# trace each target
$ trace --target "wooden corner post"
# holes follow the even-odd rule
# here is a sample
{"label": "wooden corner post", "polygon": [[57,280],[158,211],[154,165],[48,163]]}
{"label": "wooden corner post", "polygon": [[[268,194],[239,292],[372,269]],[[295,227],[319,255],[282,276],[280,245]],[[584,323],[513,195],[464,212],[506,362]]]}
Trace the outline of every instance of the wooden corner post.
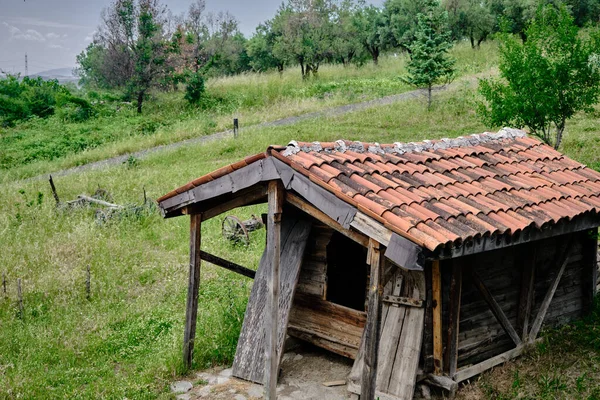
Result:
{"label": "wooden corner post", "polygon": [[265,399],[270,400],[275,400],[277,395],[276,392],[278,369],[279,355],[277,354],[278,334],[280,271],[281,233],[282,206],[284,199],[284,190],[279,181],[270,181],[268,187],[268,207],[267,230],[267,259],[269,260],[270,270],[268,276],[268,289],[269,293],[266,312],[264,317],[265,335],[266,342],[265,351]]}
{"label": "wooden corner post", "polygon": [[442,287],[440,265],[439,259],[432,262],[432,298],[433,316],[432,320],[433,336],[433,351],[434,373],[436,375],[441,375],[443,367],[443,354],[442,327]]}
{"label": "wooden corner post", "polygon": [[200,280],[201,264],[200,247],[201,249],[201,228],[202,214],[192,214],[190,217],[190,258],[188,288],[186,311],[186,320],[184,333],[183,356],[184,368],[189,369],[192,365],[198,305],[198,293]]}
{"label": "wooden corner post", "polygon": [[450,286],[450,297],[448,330],[446,356],[445,358],[446,368],[449,377],[453,378],[457,371],[458,367],[458,353],[459,335],[460,313],[462,290],[462,267],[457,260],[453,260],[451,281]]}
{"label": "wooden corner post", "polygon": [[373,239],[369,239],[369,251],[370,279],[368,305],[367,321],[364,338],[365,342],[364,365],[362,373],[361,386],[361,400],[375,400],[378,356],[382,307],[381,298],[383,290],[382,284],[383,262],[380,252],[380,244]]}

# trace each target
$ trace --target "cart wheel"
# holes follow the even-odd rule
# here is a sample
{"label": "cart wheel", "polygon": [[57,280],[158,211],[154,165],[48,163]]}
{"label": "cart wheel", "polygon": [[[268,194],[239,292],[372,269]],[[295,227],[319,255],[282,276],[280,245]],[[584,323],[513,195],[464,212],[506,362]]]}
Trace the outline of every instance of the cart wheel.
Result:
{"label": "cart wheel", "polygon": [[245,245],[249,245],[249,237],[248,232],[241,220],[234,216],[227,216],[223,221],[222,225],[222,229],[223,237],[226,239],[236,243],[242,243]]}

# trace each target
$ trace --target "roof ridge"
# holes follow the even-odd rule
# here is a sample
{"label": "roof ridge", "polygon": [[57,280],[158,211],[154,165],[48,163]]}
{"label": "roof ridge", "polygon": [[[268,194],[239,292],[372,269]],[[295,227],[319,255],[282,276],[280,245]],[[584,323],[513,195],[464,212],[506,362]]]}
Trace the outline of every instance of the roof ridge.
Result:
{"label": "roof ridge", "polygon": [[338,140],[335,142],[298,142],[294,140],[290,141],[283,152],[281,154],[286,157],[291,156],[300,152],[330,152],[334,151],[344,153],[349,150],[358,153],[364,153],[366,152],[378,154],[391,153],[400,154],[450,148],[476,146],[483,143],[508,139],[514,139],[526,137],[527,133],[523,130],[505,127],[500,130],[496,133],[488,132],[470,135],[466,137],[461,136],[454,138],[444,138],[437,140],[424,140],[420,142],[412,142],[406,143],[396,142],[382,145],[376,142],[372,143],[358,141]]}

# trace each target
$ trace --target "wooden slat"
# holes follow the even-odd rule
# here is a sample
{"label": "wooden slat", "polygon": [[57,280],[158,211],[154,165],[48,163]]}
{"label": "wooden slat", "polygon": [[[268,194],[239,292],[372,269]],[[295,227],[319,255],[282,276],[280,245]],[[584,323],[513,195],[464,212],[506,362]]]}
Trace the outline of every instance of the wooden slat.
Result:
{"label": "wooden slat", "polygon": [[319,221],[323,223],[354,241],[360,244],[364,247],[368,246],[369,241],[368,237],[363,234],[345,228],[340,224],[318,209],[302,199],[298,196],[291,193],[288,193],[286,197],[286,201],[294,206],[310,215]]}
{"label": "wooden slat", "polygon": [[519,302],[519,309],[517,319],[517,328],[521,335],[522,341],[526,341],[529,329],[529,321],[534,301],[535,289],[535,269],[537,246],[533,243],[529,251],[523,258],[521,287]]}
{"label": "wooden slat", "polygon": [[489,306],[493,314],[506,332],[516,345],[519,345],[523,342],[501,308],[477,273],[474,268],[471,268],[471,275],[473,282]]}
{"label": "wooden slat", "polygon": [[446,362],[446,370],[451,379],[457,371],[458,361],[459,326],[462,289],[462,265],[455,260],[453,260],[452,267],[452,274],[450,286],[450,293],[449,316],[448,328],[447,349],[445,360]]}
{"label": "wooden slat", "polygon": [[200,251],[200,255],[201,259],[215,265],[245,276],[249,278],[254,279],[257,272],[242,266],[209,253],[204,251]]}
{"label": "wooden slat", "polygon": [[184,332],[183,359],[185,368],[188,369],[192,366],[198,306],[198,293],[200,280],[201,264],[200,252],[201,244],[201,222],[202,216],[198,214],[190,216],[190,259],[188,285],[186,312],[186,320]]}
{"label": "wooden slat", "polygon": [[439,260],[432,261],[432,275],[433,315],[432,325],[433,327],[433,349],[434,371],[435,375],[442,375],[443,362],[442,323],[442,287],[440,265]]}
{"label": "wooden slat", "polygon": [[366,400],[374,400],[376,388],[377,368],[381,318],[381,296],[383,288],[381,287],[383,270],[383,264],[380,252],[380,244],[376,241],[370,238],[369,243],[369,263],[371,267],[367,324],[365,328],[365,342],[364,363],[361,382],[361,399]]}
{"label": "wooden slat", "polygon": [[542,302],[532,326],[531,330],[528,336],[530,342],[536,339],[542,325],[551,302],[565,270],[569,260],[568,256],[571,249],[571,245],[573,236],[572,234],[567,241],[566,245],[558,261],[558,270],[555,277]]}

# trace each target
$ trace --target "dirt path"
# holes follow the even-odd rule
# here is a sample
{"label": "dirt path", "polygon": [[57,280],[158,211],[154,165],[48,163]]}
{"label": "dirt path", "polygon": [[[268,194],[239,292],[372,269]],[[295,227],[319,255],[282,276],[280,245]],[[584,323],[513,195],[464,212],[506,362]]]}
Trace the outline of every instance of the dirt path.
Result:
{"label": "dirt path", "polygon": [[[154,147],[74,167],[32,177],[24,179],[22,181],[36,180],[45,178],[49,175],[56,176],[66,176],[90,170],[102,169],[109,166],[121,164],[125,162],[131,157],[139,159],[155,153],[176,149],[187,146],[206,143],[222,139],[233,137],[233,130],[228,130],[203,136]],[[426,92],[421,89],[419,89],[399,94],[392,95],[367,101],[334,107],[324,110],[257,124],[246,127],[244,129],[257,128],[286,126],[295,124],[304,121],[321,117],[342,115],[375,107],[394,104],[423,96]],[[472,80],[475,77],[467,77],[448,85],[435,88],[436,91],[445,91],[463,82]]]}

